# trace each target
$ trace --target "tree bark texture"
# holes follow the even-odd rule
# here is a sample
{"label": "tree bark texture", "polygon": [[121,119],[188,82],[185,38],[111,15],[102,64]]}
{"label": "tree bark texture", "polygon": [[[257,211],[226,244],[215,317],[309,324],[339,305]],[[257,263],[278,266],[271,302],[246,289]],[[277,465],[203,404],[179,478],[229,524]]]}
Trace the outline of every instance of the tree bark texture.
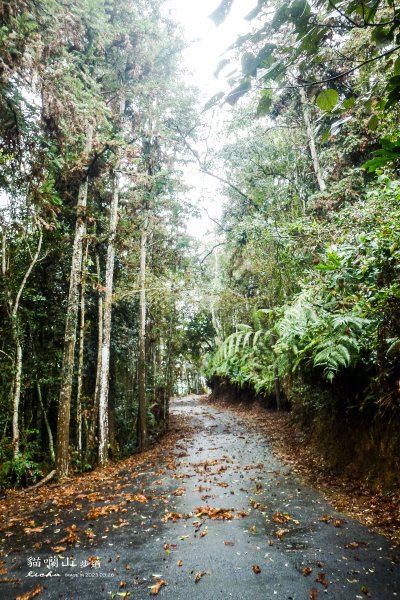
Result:
{"label": "tree bark texture", "polygon": [[[83,241],[86,231],[86,211],[89,175],[87,173],[79,187],[76,215],[76,223],[71,263],[64,343],[57,426],[56,464],[57,478],[62,479],[68,476],[69,468],[69,445],[71,400],[73,381],[77,322],[79,306],[79,288],[82,265]],[[92,148],[93,129],[89,125],[87,133],[85,152],[88,156]]]}
{"label": "tree bark texture", "polygon": [[307,96],[304,88],[300,87],[299,90],[301,99],[302,111],[307,133],[307,137],[313,164],[313,167],[320,191],[323,192],[326,190],[326,184],[322,174],[322,172],[316,147],[315,138],[312,126]]}
{"label": "tree bark texture", "polygon": [[11,321],[12,335],[15,348],[14,369],[14,377],[12,397],[12,436],[13,456],[15,460],[18,457],[20,448],[19,447],[20,436],[19,435],[19,413],[21,389],[23,358],[23,354],[20,327],[18,313],[21,297],[29,277],[40,255],[43,238],[42,230],[39,225],[39,239],[36,251],[25,273],[17,293],[15,300],[12,304],[11,317]]}
{"label": "tree bark texture", "polygon": [[147,224],[147,219],[141,232],[140,253],[140,263],[139,286],[140,291],[139,304],[139,345],[138,368],[139,407],[139,448],[142,452],[147,446],[147,413],[146,390],[146,298],[146,293],[145,289],[146,277]]}
{"label": "tree bark texture", "polygon": [[113,179],[113,188],[110,212],[109,239],[107,248],[103,321],[102,341],[101,352],[101,366],[99,388],[99,448],[98,457],[100,466],[105,466],[108,461],[108,404],[109,382],[111,328],[112,308],[112,296],[115,254],[115,241],[118,218],[119,188],[119,176],[115,171]]}
{"label": "tree bark texture", "polygon": [[89,242],[86,242],[85,251],[82,267],[82,273],[80,287],[80,310],[79,333],[79,353],[78,364],[77,387],[76,407],[77,429],[77,449],[80,458],[82,455],[82,402],[83,380],[84,353],[85,341],[85,292]]}

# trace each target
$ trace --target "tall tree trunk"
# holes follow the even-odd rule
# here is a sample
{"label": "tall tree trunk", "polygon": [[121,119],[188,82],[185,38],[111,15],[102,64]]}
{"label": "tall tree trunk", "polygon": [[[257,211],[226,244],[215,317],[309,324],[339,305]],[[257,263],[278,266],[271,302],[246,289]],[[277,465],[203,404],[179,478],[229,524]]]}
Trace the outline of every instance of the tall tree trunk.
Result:
{"label": "tall tree trunk", "polygon": [[77,448],[79,457],[82,458],[82,401],[83,379],[84,356],[85,338],[85,292],[89,242],[87,240],[85,247],[85,254],[82,266],[80,301],[79,341],[79,354],[78,363],[77,386],[76,410],[77,428]]}
{"label": "tall tree trunk", "polygon": [[[83,240],[86,233],[86,211],[89,176],[87,173],[84,179],[80,184],[79,188],[76,215],[76,224],[72,255],[65,332],[63,358],[61,376],[57,429],[56,473],[59,479],[67,477],[69,469],[69,444],[71,399],[73,380],[76,335],[79,301],[79,287],[82,265]],[[92,126],[88,126],[85,151],[88,156],[92,148],[93,130]]]}
{"label": "tall tree trunk", "polygon": [[145,289],[146,277],[147,224],[147,217],[141,232],[140,255],[140,263],[139,286],[140,291],[139,306],[139,346],[138,369],[139,413],[139,448],[142,452],[147,446],[147,414],[146,391],[146,364],[145,360],[146,338],[146,293]]}
{"label": "tall tree trunk", "polygon": [[313,164],[314,173],[315,173],[320,191],[323,192],[326,190],[326,184],[323,178],[318,155],[316,147],[315,138],[311,122],[310,111],[309,111],[307,95],[303,87],[300,87],[299,90],[301,101],[302,111],[307,133],[307,137],[311,155]]}
{"label": "tall tree trunk", "polygon": [[112,295],[115,254],[115,241],[118,217],[119,189],[119,175],[114,171],[113,182],[113,188],[110,212],[109,237],[107,249],[105,281],[105,287],[102,340],[101,353],[101,366],[99,388],[99,447],[98,456],[100,466],[105,466],[108,461],[108,406],[110,355],[111,329],[112,305]]}
{"label": "tall tree trunk", "polygon": [[88,463],[91,452],[94,448],[98,422],[99,408],[99,397],[100,389],[101,367],[102,344],[103,334],[103,291],[101,285],[101,279],[100,260],[97,252],[95,257],[96,263],[97,284],[98,296],[98,329],[97,352],[96,377],[92,409],[88,425],[88,430],[86,442],[86,460]]}
{"label": "tall tree trunk", "polygon": [[1,269],[2,277],[5,278],[7,271],[7,229],[5,225],[3,225],[2,230],[2,250]]}
{"label": "tall tree trunk", "polygon": [[14,361],[14,377],[12,399],[12,438],[13,454],[14,460],[19,456],[19,443],[20,439],[19,430],[19,413],[21,390],[23,355],[20,328],[18,313],[21,297],[29,277],[40,255],[43,238],[42,230],[39,225],[39,239],[37,248],[35,254],[32,258],[27,270],[24,275],[15,299],[11,306],[11,325],[15,356]]}
{"label": "tall tree trunk", "polygon": [[[102,339],[101,354],[101,365],[99,385],[99,439],[98,458],[100,466],[105,466],[108,462],[108,445],[109,441],[108,420],[108,406],[109,382],[111,329],[112,309],[112,297],[114,270],[115,254],[115,243],[118,219],[119,191],[120,180],[117,170],[119,166],[118,161],[114,168],[112,187],[112,196],[110,209],[109,232],[106,261],[105,286]],[[126,103],[125,92],[122,88],[119,97],[118,113],[116,118],[118,127],[122,133],[122,120],[125,110]]]}
{"label": "tall tree trunk", "polygon": [[41,385],[37,382],[37,389],[38,397],[42,412],[49,440],[49,449],[51,460],[54,464],[55,458],[54,443],[51,428],[49,423],[46,409],[45,409],[42,397]]}

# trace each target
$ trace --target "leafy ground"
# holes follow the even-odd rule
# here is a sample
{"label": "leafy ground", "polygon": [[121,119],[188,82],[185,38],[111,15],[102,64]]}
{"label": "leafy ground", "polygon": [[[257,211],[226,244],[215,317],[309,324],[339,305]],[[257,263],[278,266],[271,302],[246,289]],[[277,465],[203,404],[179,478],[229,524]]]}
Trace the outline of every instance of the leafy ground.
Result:
{"label": "leafy ground", "polygon": [[[400,491],[389,492],[381,489],[375,489],[363,481],[342,477],[334,473],[325,462],[305,440],[305,436],[295,424],[288,412],[278,412],[265,409],[256,404],[228,404],[222,400],[221,404],[226,410],[230,410],[239,416],[253,429],[265,435],[277,456],[288,464],[308,482],[319,489],[323,494],[337,509],[358,520],[372,529],[386,536],[396,545],[400,545]],[[211,400],[214,405],[216,400]]]}
{"label": "leafy ground", "polygon": [[197,396],[176,400],[172,405],[174,415],[172,429],[160,445],[143,455],[119,462],[105,470],[74,478],[64,485],[51,485],[26,493],[14,493],[2,501],[0,597],[8,600],[51,599],[88,600],[119,597],[140,600],[157,595],[176,600],[275,600],[303,600],[327,597],[334,600],[373,598],[383,600],[397,596],[400,578],[396,549],[385,539],[337,510],[272,452],[263,432],[257,430],[249,414],[243,415],[201,402]]}

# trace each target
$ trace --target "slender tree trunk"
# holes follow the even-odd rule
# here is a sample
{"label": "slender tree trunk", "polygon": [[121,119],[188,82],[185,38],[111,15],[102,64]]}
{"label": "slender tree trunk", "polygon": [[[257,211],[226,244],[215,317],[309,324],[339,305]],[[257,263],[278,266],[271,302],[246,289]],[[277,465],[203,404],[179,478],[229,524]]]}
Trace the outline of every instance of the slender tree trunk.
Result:
{"label": "slender tree trunk", "polygon": [[18,313],[21,297],[29,277],[40,255],[43,237],[42,230],[43,229],[39,228],[39,239],[37,248],[35,254],[32,258],[27,270],[23,278],[17,293],[15,300],[12,304],[11,317],[11,321],[12,335],[15,348],[14,373],[13,391],[12,398],[12,436],[13,456],[15,460],[19,454],[19,443],[20,439],[19,430],[19,413],[21,390],[23,355],[19,322]]}
{"label": "slender tree trunk", "polygon": [[6,226],[3,226],[2,231],[2,253],[1,266],[1,270],[3,278],[5,278],[7,270],[7,262],[6,258],[7,252],[7,230]]}
{"label": "slender tree trunk", "polygon": [[147,414],[146,391],[146,365],[145,361],[146,335],[146,293],[145,289],[146,277],[147,224],[147,219],[141,232],[140,255],[140,264],[139,287],[140,291],[139,306],[139,346],[138,369],[139,407],[139,448],[142,452],[147,446]]}
{"label": "slender tree trunk", "polygon": [[85,338],[85,290],[89,243],[87,240],[85,248],[85,255],[83,260],[81,282],[80,305],[79,339],[79,354],[78,363],[77,386],[76,414],[77,422],[77,448],[80,459],[82,456],[82,401],[83,379],[84,356]]}
{"label": "slender tree trunk", "polygon": [[98,329],[97,352],[96,379],[92,408],[87,428],[86,447],[85,456],[86,454],[86,461],[89,462],[90,456],[95,446],[96,432],[98,423],[99,407],[100,377],[101,379],[101,358],[102,350],[103,328],[103,293],[101,285],[101,275],[99,255],[96,252],[96,266],[98,297]]}
{"label": "slender tree trunk", "polygon": [[54,445],[53,437],[50,425],[48,419],[47,412],[45,409],[42,397],[41,385],[37,382],[37,389],[38,397],[42,412],[49,440],[49,449],[51,460],[54,464],[55,460],[55,456]]}
{"label": "slender tree trunk", "polygon": [[[78,195],[76,224],[72,255],[65,332],[58,414],[56,464],[57,478],[62,479],[68,476],[69,466],[69,445],[71,400],[73,380],[77,321],[79,305],[79,287],[82,265],[83,240],[86,233],[86,211],[89,175],[87,173],[84,179],[80,184]],[[92,147],[93,128],[88,126],[85,151],[88,156]]]}
{"label": "slender tree trunk", "polygon": [[14,366],[15,372],[13,389],[12,412],[12,436],[13,456],[14,460],[18,457],[20,448],[19,447],[20,436],[19,431],[19,412],[21,388],[22,368],[22,348],[17,331],[17,326],[13,326],[14,331],[13,336],[16,347],[15,350],[15,362]]}
{"label": "slender tree trunk", "polygon": [[110,354],[111,328],[112,306],[112,295],[115,254],[115,241],[118,217],[119,189],[119,176],[115,171],[113,179],[113,188],[110,212],[110,224],[109,239],[107,249],[105,281],[105,287],[102,340],[101,353],[101,365],[99,387],[99,449],[98,456],[100,466],[105,466],[108,461],[108,406]]}
{"label": "slender tree trunk", "polygon": [[173,309],[171,313],[169,327],[169,333],[167,342],[166,346],[165,369],[165,385],[164,408],[164,430],[167,431],[169,427],[169,411],[170,397],[172,394],[172,372],[173,364],[172,349],[173,329],[173,325],[175,313],[175,303]]}
{"label": "slender tree trunk", "polygon": [[313,164],[314,172],[315,173],[320,191],[323,192],[326,190],[326,184],[323,177],[318,155],[316,147],[315,138],[312,126],[307,96],[304,88],[300,87],[299,89],[301,100],[302,111],[307,133],[308,142],[312,159]]}

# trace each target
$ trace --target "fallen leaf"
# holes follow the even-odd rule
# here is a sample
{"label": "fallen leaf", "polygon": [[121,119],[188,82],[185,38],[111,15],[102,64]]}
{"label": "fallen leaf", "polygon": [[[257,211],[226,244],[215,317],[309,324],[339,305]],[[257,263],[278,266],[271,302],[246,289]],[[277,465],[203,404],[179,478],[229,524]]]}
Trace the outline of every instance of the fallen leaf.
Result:
{"label": "fallen leaf", "polygon": [[168,585],[167,582],[161,579],[159,579],[154,585],[150,586],[150,594],[153,595],[158,595],[159,591],[160,593],[161,588]]}
{"label": "fallen leaf", "polygon": [[176,522],[178,519],[182,519],[183,515],[181,513],[173,512],[169,512],[160,520],[165,523],[169,521],[170,519],[172,522]]}
{"label": "fallen leaf", "polygon": [[199,582],[206,573],[207,572],[197,572],[195,576],[194,582],[197,583]]}
{"label": "fallen leaf", "polygon": [[66,528],[67,534],[64,538],[60,540],[60,544],[61,543],[75,544],[79,539],[77,533],[78,530],[76,524],[74,524],[69,527]]}
{"label": "fallen leaf", "polygon": [[36,597],[42,593],[44,591],[44,587],[41,585],[37,585],[34,589],[16,597],[16,600],[31,600],[31,599]]}
{"label": "fallen leaf", "polygon": [[278,512],[274,514],[272,518],[273,521],[279,524],[283,524],[291,520],[291,517],[285,513],[286,514],[283,514],[279,512]]}
{"label": "fallen leaf", "polygon": [[318,596],[318,592],[316,588],[313,588],[310,590],[309,597],[312,600],[316,600]]}
{"label": "fallen leaf", "polygon": [[180,559],[177,563],[178,568],[179,567],[182,567],[183,565],[183,561],[181,560]]}
{"label": "fallen leaf", "polygon": [[146,503],[148,500],[148,498],[142,494],[137,494],[133,496],[133,500],[140,503]]}
{"label": "fallen leaf", "polygon": [[90,520],[96,519],[102,516],[108,515],[109,514],[113,512],[117,512],[120,510],[120,506],[116,505],[105,505],[107,506],[97,507],[92,507],[87,515],[87,519]]}
{"label": "fallen leaf", "polygon": [[333,523],[334,527],[339,528],[343,526],[346,522],[345,520],[341,519],[335,519]]}
{"label": "fallen leaf", "polygon": [[319,521],[322,522],[329,523],[332,519],[333,517],[330,515],[325,514],[319,518]]}
{"label": "fallen leaf", "polygon": [[353,542],[349,542],[349,543],[345,545],[345,548],[351,549],[355,549],[359,547],[359,546],[358,542],[354,541]]}
{"label": "fallen leaf", "polygon": [[200,531],[199,537],[201,538],[205,537],[208,533],[208,528],[205,528],[201,533]]}
{"label": "fallen leaf", "polygon": [[280,529],[276,531],[275,534],[276,537],[281,540],[284,538],[285,534],[289,533],[290,530],[288,529]]}
{"label": "fallen leaf", "polygon": [[259,565],[255,564],[252,567],[252,569],[255,574],[259,574],[261,571],[261,569]]}
{"label": "fallen leaf", "polygon": [[236,544],[232,541],[224,541],[224,545],[229,546],[233,546]]}
{"label": "fallen leaf", "polygon": [[66,551],[66,547],[62,546],[55,546],[50,548],[56,553],[60,553]]}
{"label": "fallen leaf", "polygon": [[304,567],[303,571],[303,575],[306,576],[310,575],[312,571],[313,570],[309,567],[307,566],[305,567]]}
{"label": "fallen leaf", "polygon": [[215,508],[207,506],[200,507],[195,508],[196,513],[196,517],[199,517],[205,515],[211,519],[224,520],[230,520],[233,518],[232,511],[235,509]]}
{"label": "fallen leaf", "polygon": [[39,533],[43,532],[44,528],[45,527],[27,527],[23,529],[26,534]]}
{"label": "fallen leaf", "polygon": [[321,584],[326,588],[329,586],[329,582],[327,581],[324,573],[319,573],[317,576],[315,581]]}

